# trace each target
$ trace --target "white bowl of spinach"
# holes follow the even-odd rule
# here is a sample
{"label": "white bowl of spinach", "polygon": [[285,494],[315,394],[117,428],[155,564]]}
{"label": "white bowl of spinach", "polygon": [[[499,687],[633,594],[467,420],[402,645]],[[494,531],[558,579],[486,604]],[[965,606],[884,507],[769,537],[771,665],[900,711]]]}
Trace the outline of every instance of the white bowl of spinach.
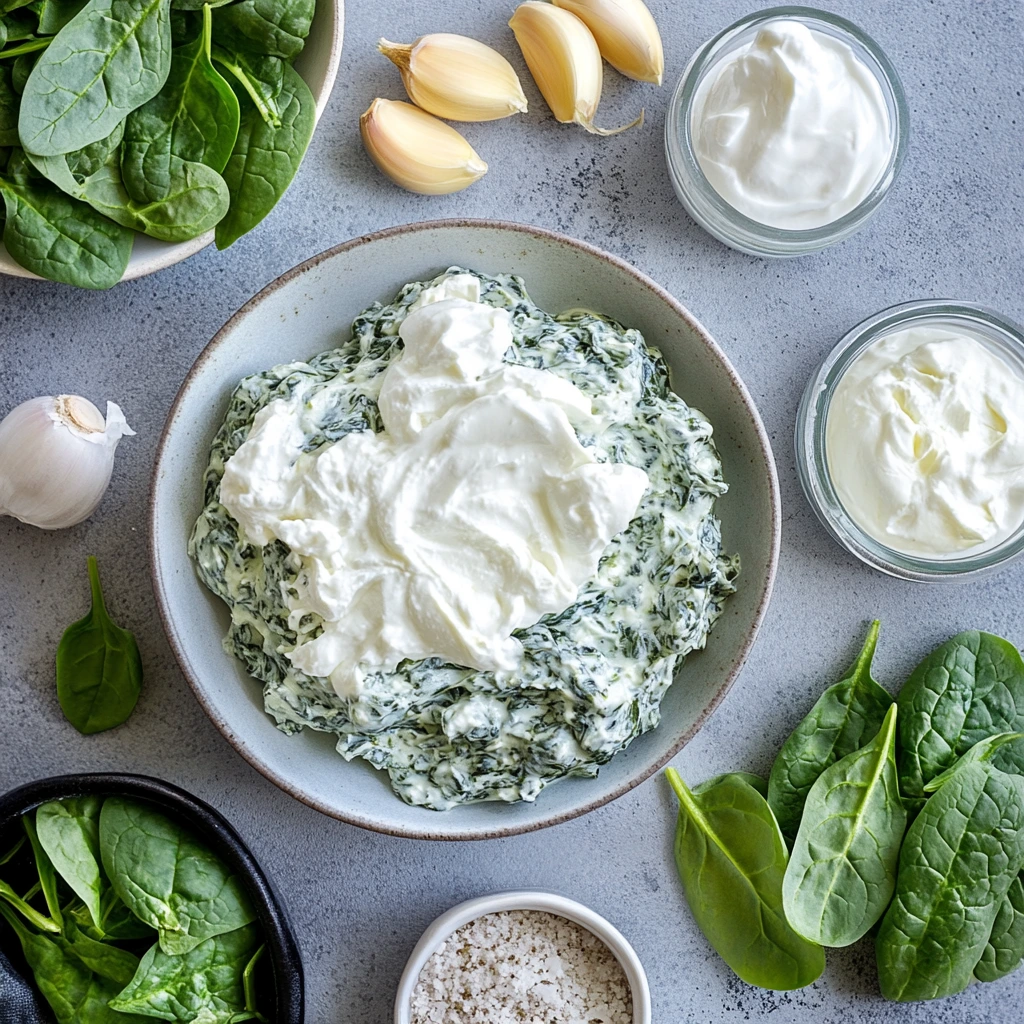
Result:
{"label": "white bowl of spinach", "polygon": [[303,974],[297,945],[280,899],[238,835],[217,811],[174,786],[143,776],[103,774],[58,777],[31,783],[0,797],[0,1021],[94,1024],[116,1020],[273,1021],[277,1024],[301,1024],[303,1017]]}
{"label": "white bowl of spinach", "polygon": [[264,220],[292,181],[331,91],[340,58],[344,0],[76,0],[17,0],[0,8],[0,216],[3,225],[0,272],[98,289],[158,271],[185,259],[213,241],[223,249]]}

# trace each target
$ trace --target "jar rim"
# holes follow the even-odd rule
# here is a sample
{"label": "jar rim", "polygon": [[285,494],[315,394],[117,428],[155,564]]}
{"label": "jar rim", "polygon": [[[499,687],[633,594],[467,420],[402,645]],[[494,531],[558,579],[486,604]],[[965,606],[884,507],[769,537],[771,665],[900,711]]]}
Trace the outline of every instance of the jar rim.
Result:
{"label": "jar rim", "polygon": [[[798,256],[815,251],[848,237],[863,225],[883,202],[901,169],[908,150],[910,118],[905,94],[897,70],[879,45],[864,31],[843,17],[813,7],[788,5],[769,8],[752,13],[732,23],[697,49],[681,76],[670,101],[665,123],[665,148],[670,177],[683,204],[699,224],[728,245],[758,256]],[[726,201],[709,181],[694,153],[691,124],[693,103],[701,82],[729,49],[730,44],[738,36],[766,23],[785,19],[801,21],[849,44],[872,72],[882,90],[890,116],[891,149],[886,166],[870,191],[855,207],[834,220],[812,228],[793,229],[770,226],[748,216]]]}
{"label": "jar rim", "polygon": [[795,437],[797,469],[808,502],[834,540],[865,563],[889,575],[917,582],[958,582],[995,570],[1024,554],[1024,521],[1002,542],[977,551],[940,557],[906,553],[890,547],[869,534],[846,510],[838,496],[828,468],[825,437],[829,407],[836,388],[851,366],[870,345],[886,336],[918,325],[959,326],[1001,351],[1024,374],[1024,327],[982,304],[953,300],[918,300],[891,306],[861,321],[838,341],[813,373],[803,393],[797,413]]}

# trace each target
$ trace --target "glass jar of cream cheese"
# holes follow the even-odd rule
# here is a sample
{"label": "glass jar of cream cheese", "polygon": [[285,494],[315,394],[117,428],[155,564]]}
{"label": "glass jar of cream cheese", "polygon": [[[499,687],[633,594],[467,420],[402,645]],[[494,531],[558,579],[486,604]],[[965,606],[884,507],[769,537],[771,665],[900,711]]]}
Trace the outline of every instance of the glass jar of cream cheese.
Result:
{"label": "glass jar of cream cheese", "polygon": [[798,411],[796,429],[797,467],[809,502],[833,537],[864,562],[893,576],[926,582],[956,579],[990,570],[1024,553],[1024,329],[984,307],[949,301],[910,302],[878,313],[849,332],[829,354],[809,382]]}
{"label": "glass jar of cream cheese", "polygon": [[811,253],[849,236],[866,222],[885,198],[903,163],[908,143],[908,109],[897,73],[878,45],[850,22],[823,11],[789,6],[767,9],[740,20],[701,47],[688,64],[672,98],[666,120],[666,159],[676,193],[695,221],[728,246],[756,255],[784,257]]}

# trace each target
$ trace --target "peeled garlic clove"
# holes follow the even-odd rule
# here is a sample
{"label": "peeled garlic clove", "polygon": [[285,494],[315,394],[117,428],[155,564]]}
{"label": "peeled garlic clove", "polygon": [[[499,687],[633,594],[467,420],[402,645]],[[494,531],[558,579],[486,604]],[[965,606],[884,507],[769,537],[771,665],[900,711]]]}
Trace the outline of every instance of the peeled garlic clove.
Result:
{"label": "peeled garlic clove", "polygon": [[527,101],[516,73],[507,60],[495,50],[476,40],[456,34],[436,33],[423,36],[410,45],[397,44],[381,38],[377,49],[400,68],[406,90],[413,103],[436,116],[458,121],[488,121],[527,111]]}
{"label": "peeled garlic clove", "polygon": [[509,23],[537,85],[557,120],[563,123],[578,123],[590,132],[602,135],[612,135],[643,122],[643,110],[635,121],[616,129],[599,129],[593,122],[601,95],[603,80],[601,57],[596,41],[587,26],[574,14],[548,3],[529,0],[518,7]]}
{"label": "peeled garlic clove", "polygon": [[19,405],[0,422],[0,515],[8,515],[43,529],[59,529],[75,525],[86,519],[100,503],[111,478],[115,450],[121,437],[134,434],[117,404],[108,402],[106,420],[91,402],[78,396],[37,397]]}
{"label": "peeled garlic clove", "polygon": [[555,5],[576,15],[587,25],[597,42],[601,55],[622,74],[636,80],[662,84],[664,65],[663,47],[659,31],[652,15],[642,0],[552,0]]}
{"label": "peeled garlic clove", "polygon": [[452,193],[470,186],[483,176],[488,168],[461,134],[428,113],[408,103],[376,98],[360,119],[361,135],[367,152],[379,169],[395,183],[411,191],[427,195]]}

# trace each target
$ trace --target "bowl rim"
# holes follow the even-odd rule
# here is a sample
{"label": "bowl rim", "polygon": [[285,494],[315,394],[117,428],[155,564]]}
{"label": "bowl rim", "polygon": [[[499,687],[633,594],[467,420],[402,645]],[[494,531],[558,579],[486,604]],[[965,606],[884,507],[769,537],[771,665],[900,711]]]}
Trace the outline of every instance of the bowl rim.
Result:
{"label": "bowl rim", "polygon": [[[765,618],[777,573],[781,541],[781,502],[778,476],[769,438],[751,394],[722,349],[689,310],[668,291],[626,261],[591,244],[542,227],[501,220],[474,218],[450,218],[399,225],[356,237],[317,254],[280,275],[240,307],[215,334],[196,359],[185,378],[170,409],[156,449],[150,483],[147,532],[151,578],[161,621],[174,656],[201,707],[236,752],[271,782],[307,806],[336,819],[378,833],[402,838],[461,841],[501,838],[531,832],[580,817],[624,795],[658,772],[696,735],[725,698],[743,668]],[[459,829],[440,832],[427,827],[386,826],[357,814],[345,814],[302,791],[264,761],[207,700],[201,682],[192,675],[191,666],[172,619],[157,551],[157,489],[168,439],[189,389],[231,331],[255,308],[278,289],[339,254],[381,240],[424,231],[455,229],[501,230],[562,244],[611,264],[672,309],[723,367],[754,427],[758,443],[758,454],[767,468],[771,514],[771,552],[751,626],[733,664],[707,705],[664,755],[607,794],[581,803],[577,807],[532,821],[479,830]]]}
{"label": "bowl rim", "polygon": [[[130,260],[121,279],[113,286],[145,277],[169,268],[183,262],[209,246],[214,240],[215,234],[212,230],[202,235],[177,243],[168,243],[155,254],[133,266]],[[340,64],[344,39],[345,9],[345,0],[329,0],[332,12],[331,25],[331,44],[327,59],[322,91],[315,101],[314,133],[332,95]],[[44,281],[47,280],[22,267],[7,255],[6,251],[0,248],[0,277],[4,276],[26,280]]]}
{"label": "bowl rim", "polygon": [[588,930],[607,947],[621,967],[630,986],[632,1001],[632,1024],[652,1024],[652,1005],[649,985],[644,968],[634,948],[621,932],[605,918],[587,906],[558,893],[546,890],[510,890],[474,898],[456,905],[433,920],[424,931],[410,955],[398,984],[394,1005],[394,1024],[411,1024],[411,1000],[420,973],[429,959],[455,931],[474,920],[485,915],[516,910],[535,911],[562,917]]}
{"label": "bowl rim", "polygon": [[165,810],[168,804],[196,831],[213,846],[215,850],[240,876],[254,904],[274,969],[277,1000],[274,1019],[280,1024],[303,1024],[305,1009],[303,964],[297,939],[285,905],[268,877],[241,836],[221,812],[205,801],[172,783],[151,776],[129,773],[98,773],[88,772],[52,776],[23,784],[0,795],[0,832],[43,803],[84,795],[113,795],[124,793],[151,802]]}

